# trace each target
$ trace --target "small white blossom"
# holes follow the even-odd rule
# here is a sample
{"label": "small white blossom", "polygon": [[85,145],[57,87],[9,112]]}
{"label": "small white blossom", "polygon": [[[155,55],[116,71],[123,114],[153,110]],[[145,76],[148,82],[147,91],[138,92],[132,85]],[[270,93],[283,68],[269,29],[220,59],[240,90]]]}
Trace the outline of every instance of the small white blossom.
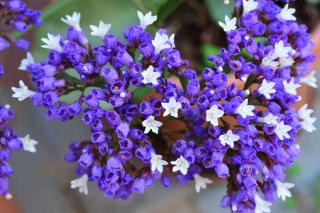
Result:
{"label": "small white blossom", "polygon": [[173,165],[175,165],[172,169],[173,173],[174,172],[180,171],[183,175],[186,175],[188,173],[189,163],[183,156],[180,156],[177,160],[169,162]]}
{"label": "small white blossom", "polygon": [[141,73],[143,77],[142,83],[143,82],[145,84],[151,83],[153,85],[158,85],[158,81],[157,79],[162,75],[158,72],[153,70],[155,69],[154,68],[151,64],[146,70]]}
{"label": "small white blossom", "polygon": [[278,122],[277,121],[278,117],[270,113],[268,115],[262,118],[262,122],[270,125],[277,125]]}
{"label": "small white blossom", "polygon": [[218,126],[218,119],[222,117],[224,115],[224,111],[219,109],[217,105],[213,105],[209,110],[206,110],[206,121],[210,122],[213,126]]}
{"label": "small white blossom", "polygon": [[260,94],[264,95],[267,99],[270,99],[271,98],[271,94],[275,93],[277,91],[274,89],[275,83],[273,82],[268,82],[268,81],[264,79],[261,85],[258,90]]}
{"label": "small white blossom", "polygon": [[236,110],[236,113],[241,115],[244,119],[245,118],[248,116],[254,116],[253,110],[255,109],[255,106],[251,105],[248,105],[248,99],[245,99],[238,107]]}
{"label": "small white blossom", "polygon": [[152,16],[152,12],[150,11],[144,15],[141,11],[137,11],[138,17],[140,22],[140,26],[144,29],[148,26],[152,24],[157,20],[157,16]]}
{"label": "small white blossom", "polygon": [[171,45],[172,49],[173,48],[177,47],[175,45],[175,34],[173,34],[175,33],[171,34],[168,41]]}
{"label": "small white blossom", "polygon": [[11,193],[7,193],[5,196],[5,197],[7,200],[11,200],[13,197]]}
{"label": "small white blossom", "polygon": [[281,68],[283,67],[292,66],[295,62],[293,58],[291,57],[287,57],[289,58],[280,58],[279,60],[279,64]]}
{"label": "small white blossom", "polygon": [[48,37],[49,38],[42,38],[41,41],[45,44],[41,46],[42,48],[54,50],[58,52],[62,52],[63,50],[60,44],[61,37],[59,36],[61,35],[56,35],[56,36],[49,33],[48,34],[47,33]]}
{"label": "small white blossom", "polygon": [[276,62],[274,58],[272,58],[272,54],[271,54],[267,56],[262,59],[262,61],[261,65],[264,67],[271,66],[269,67],[275,68],[279,66],[279,62],[277,60]]}
{"label": "small white blossom", "polygon": [[151,153],[151,171],[154,172],[157,170],[158,172],[162,173],[163,171],[163,166],[168,165],[168,162],[164,160],[163,160],[161,155],[158,155],[154,153]]}
{"label": "small white blossom", "polygon": [[102,20],[101,22],[100,20],[99,25],[100,26],[90,25],[91,33],[92,36],[96,36],[99,37],[104,38],[105,35],[108,34],[109,31],[111,27],[111,24],[105,24]]}
{"label": "small white blossom", "polygon": [[182,106],[181,103],[177,102],[175,98],[174,97],[170,97],[169,102],[167,103],[161,103],[162,107],[166,110],[165,111],[163,115],[164,116],[170,115],[176,118],[178,117],[178,110],[181,109]]}
{"label": "small white blossom", "polygon": [[73,14],[71,15],[66,15],[65,18],[61,18],[61,21],[70,26],[75,28],[77,31],[81,31],[80,22],[81,14],[78,12],[73,12]]}
{"label": "small white blossom", "polygon": [[280,123],[276,125],[275,132],[279,139],[282,140],[285,138],[289,139],[290,137],[291,136],[287,133],[293,128],[291,126],[287,125],[286,126],[282,120]]}
{"label": "small white blossom", "polygon": [[142,126],[146,128],[145,129],[144,133],[146,134],[150,132],[151,131],[155,133],[156,134],[158,134],[159,128],[160,127],[162,126],[162,122],[158,121],[154,119],[154,116],[150,115],[147,119],[142,122]]}
{"label": "small white blossom", "polygon": [[10,89],[14,92],[12,96],[13,98],[17,98],[19,100],[17,101],[22,101],[34,95],[36,93],[33,91],[29,90],[27,86],[26,86],[22,80],[20,80],[19,83],[20,88],[13,87]]}
{"label": "small white blossom", "polygon": [[255,202],[255,213],[271,213],[271,209],[270,208],[272,204],[271,203],[264,200],[257,195],[256,194],[254,198]]}
{"label": "small white blossom", "polygon": [[36,152],[36,147],[35,147],[38,143],[37,141],[30,138],[29,134],[28,134],[23,138],[19,138],[23,143],[23,149],[26,151],[32,152],[32,153]]}
{"label": "small white blossom", "polygon": [[258,2],[257,2],[254,0],[242,0],[243,6],[243,14],[245,14],[251,11],[256,9],[258,6]]}
{"label": "small white blossom", "polygon": [[295,84],[294,79],[293,77],[289,83],[288,82],[284,80],[283,83],[284,88],[285,92],[289,93],[287,94],[297,95],[297,88],[301,87],[300,86],[299,84]]}
{"label": "small white blossom", "polygon": [[152,43],[155,49],[155,53],[158,54],[163,50],[171,47],[169,43],[170,41],[168,35],[164,33],[160,34],[161,33],[157,32],[153,40],[152,39]]}
{"label": "small white blossom", "polygon": [[224,4],[228,5],[230,2],[229,0],[224,0]]}
{"label": "small white blossom", "polygon": [[238,141],[241,138],[238,135],[234,134],[233,134],[232,130],[228,130],[227,133],[219,136],[219,140],[222,145],[226,145],[227,143],[232,149],[234,146],[234,142]]}
{"label": "small white blossom", "polygon": [[26,58],[22,59],[22,60],[18,69],[24,71],[28,69],[26,68],[30,65],[35,63],[34,59],[31,53],[29,51],[26,56]]}
{"label": "small white blossom", "polygon": [[313,113],[313,110],[311,109],[307,109],[308,105],[306,103],[305,105],[301,107],[301,108],[298,112],[299,117],[303,120],[300,123],[303,129],[307,130],[306,131],[311,133],[312,132],[316,130],[316,128],[313,123],[317,120],[315,119],[317,118],[311,117],[311,113]]}
{"label": "small white blossom", "polygon": [[193,175],[195,182],[195,189],[198,194],[201,190],[202,188],[203,190],[207,188],[207,184],[211,184],[212,182],[212,180],[203,177],[198,174],[194,174],[196,175]]}
{"label": "small white blossom", "polygon": [[292,49],[291,47],[287,47],[285,46],[283,41],[282,40],[278,42],[277,42],[274,47],[273,53],[272,54],[272,58],[285,58],[289,57],[289,53],[293,50]]}
{"label": "small white blossom", "polygon": [[311,73],[301,79],[301,83],[303,83],[311,87],[316,88],[317,88],[317,80],[314,75],[315,75],[315,71],[311,71],[313,72],[309,72]]}
{"label": "small white blossom", "polygon": [[294,14],[296,10],[293,8],[289,8],[289,6],[287,3],[285,6],[278,15],[278,18],[285,20],[291,21],[295,21],[296,19],[296,17],[292,14]]}
{"label": "small white blossom", "polygon": [[292,195],[290,191],[288,190],[294,187],[295,185],[291,183],[283,183],[277,180],[275,180],[275,184],[277,189],[277,194],[278,198],[281,198],[284,202],[286,199],[286,197],[291,197]]}
{"label": "small white blossom", "polygon": [[79,192],[84,194],[87,195],[88,193],[88,189],[87,185],[88,181],[88,177],[87,174],[85,174],[79,178],[75,179],[70,182],[71,186],[72,189],[79,188]]}
{"label": "small white blossom", "polygon": [[226,15],[225,18],[225,23],[221,22],[218,22],[219,26],[222,27],[225,32],[229,32],[235,30],[237,28],[236,25],[237,21],[236,17],[235,17],[231,19]]}

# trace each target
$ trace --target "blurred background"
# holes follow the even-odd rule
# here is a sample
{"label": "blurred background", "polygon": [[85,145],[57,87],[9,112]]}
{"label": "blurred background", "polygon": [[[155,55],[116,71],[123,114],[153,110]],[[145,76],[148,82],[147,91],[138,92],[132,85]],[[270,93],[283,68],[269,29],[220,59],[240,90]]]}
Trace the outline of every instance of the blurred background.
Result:
{"label": "blurred background", "polygon": [[[14,198],[9,201],[0,199],[0,213],[13,213],[17,212],[36,213],[98,213],[103,212],[120,213],[124,212],[145,213],[189,213],[230,212],[220,208],[220,199],[225,193],[225,182],[214,182],[207,190],[196,195],[193,182],[183,187],[176,184],[171,189],[166,189],[157,184],[142,195],[136,194],[127,201],[117,201],[105,199],[94,184],[89,185],[89,195],[85,196],[70,188],[70,180],[74,178],[73,171],[73,165],[65,163],[63,157],[69,142],[88,138],[89,132],[78,120],[65,122],[51,121],[46,119],[44,110],[33,107],[30,101],[19,103],[11,97],[10,86],[16,86],[21,78],[28,83],[28,76],[24,73],[19,72],[17,68],[25,54],[14,48],[0,54],[0,61],[4,66],[7,72],[1,80],[0,101],[2,105],[6,103],[10,104],[15,111],[15,120],[9,124],[16,129],[19,135],[29,134],[39,142],[37,154],[32,154],[24,152],[14,154],[10,160],[16,174],[11,178],[10,187]],[[40,48],[40,38],[46,37],[47,32],[64,34],[67,27],[59,18],[74,11],[82,12],[81,26],[88,33],[90,24],[98,24],[100,20],[112,24],[111,32],[118,36],[122,36],[122,29],[139,20],[136,14],[137,9],[146,12],[150,10],[159,16],[158,27],[163,27],[176,34],[176,44],[183,57],[191,62],[191,66],[196,69],[209,65],[207,59],[208,55],[215,54],[219,48],[225,44],[224,33],[218,26],[217,22],[223,20],[225,14],[232,14],[233,2],[227,6],[223,4],[223,0],[78,0],[60,0],[56,1],[42,0],[26,0],[28,6],[43,10],[43,17],[44,25],[38,29],[33,29],[24,36],[32,40],[32,51],[37,61],[46,57],[47,51]],[[273,212],[292,213],[320,213],[320,131],[310,134],[303,132],[299,140],[302,153],[294,166],[288,170],[289,182],[294,182],[296,186],[293,191],[294,196],[284,203],[280,200],[274,204],[272,208]],[[300,23],[308,24],[315,46],[314,53],[320,58],[320,0],[297,0],[291,6],[297,9],[296,15]],[[303,101],[308,101],[315,111],[315,116],[319,119],[316,123],[316,128],[320,129],[320,93],[315,90],[302,87],[300,91],[303,95]],[[320,66],[319,59],[313,65],[313,69],[318,70]],[[100,42],[89,35],[93,44]],[[150,28],[150,32],[157,29]]]}

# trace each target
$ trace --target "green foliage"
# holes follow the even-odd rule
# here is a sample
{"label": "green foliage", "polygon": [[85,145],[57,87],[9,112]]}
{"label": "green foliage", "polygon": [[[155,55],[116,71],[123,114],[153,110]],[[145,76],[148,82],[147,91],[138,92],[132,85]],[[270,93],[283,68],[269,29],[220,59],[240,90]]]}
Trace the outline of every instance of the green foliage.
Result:
{"label": "green foliage", "polygon": [[209,15],[213,22],[217,23],[219,21],[223,21],[224,23],[224,19],[225,15],[228,15],[230,17],[232,16],[234,8],[234,1],[232,0],[230,2],[227,6],[223,2],[223,0],[205,0],[206,7],[208,8]]}
{"label": "green foliage", "polygon": [[298,175],[301,171],[301,167],[299,165],[295,164],[289,168],[288,169],[287,171],[290,176],[294,176]]}
{"label": "green foliage", "polygon": [[133,94],[134,101],[135,100],[139,101],[141,100],[152,92],[152,89],[148,87],[141,87],[137,88],[131,87],[130,89],[129,87],[129,92],[132,92]]}
{"label": "green foliage", "polygon": [[291,209],[296,209],[298,205],[298,203],[295,197],[294,196],[292,197],[288,197],[285,202],[285,204],[286,208]]}
{"label": "green foliage", "polygon": [[70,104],[78,100],[80,97],[82,93],[82,91],[78,90],[74,90],[76,91],[72,91],[67,94],[60,97],[60,101],[66,103],[66,104]]}

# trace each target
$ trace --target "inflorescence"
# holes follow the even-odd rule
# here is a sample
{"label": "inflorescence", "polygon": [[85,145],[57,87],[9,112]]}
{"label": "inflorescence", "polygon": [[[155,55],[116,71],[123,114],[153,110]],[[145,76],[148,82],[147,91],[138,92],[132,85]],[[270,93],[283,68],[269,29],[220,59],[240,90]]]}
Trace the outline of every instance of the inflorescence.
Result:
{"label": "inflorescence", "polygon": [[[35,91],[29,90],[21,80],[20,84],[21,88],[15,88],[14,96],[20,100],[31,98],[35,106],[47,107],[47,118],[65,121],[81,115],[83,123],[89,126],[91,133],[90,139],[70,144],[70,150],[65,156],[66,162],[77,162],[76,171],[77,179],[71,181],[71,188],[79,188],[80,192],[88,194],[87,181],[94,181],[106,197],[126,199],[134,192],[141,193],[157,179],[166,187],[170,187],[173,176],[182,184],[194,179],[197,193],[213,180],[202,176],[216,176],[227,181],[227,194],[221,201],[223,207],[230,208],[232,212],[269,212],[271,204],[278,197],[285,198],[291,196],[290,189],[294,184],[284,182],[286,178],[285,169],[292,165],[300,151],[297,142],[298,133],[302,128],[311,133],[314,129],[315,118],[311,117],[312,110],[305,105],[298,111],[292,106],[302,98],[298,96],[297,89],[301,83],[316,87],[314,73],[307,75],[311,62],[316,58],[311,54],[312,45],[305,25],[298,24],[294,15],[295,10],[286,5],[282,7],[272,0],[243,0],[236,3],[237,17],[225,17],[225,23],[218,22],[226,33],[227,47],[220,50],[220,54],[210,56],[213,66],[204,68],[201,73],[189,68],[187,61],[181,58],[180,53],[175,47],[174,34],[170,35],[164,29],[160,29],[153,35],[146,31],[147,26],[156,21],[157,17],[149,13],[145,14],[138,12],[140,24],[134,24],[123,30],[124,42],[110,33],[111,25],[100,22],[98,26],[91,26],[91,35],[101,37],[102,45],[92,46],[80,25],[80,14],[76,12],[61,19],[69,26],[66,36],[48,34],[48,38],[42,39],[44,48],[50,49],[47,60],[36,63],[30,53],[22,62],[20,68],[31,74],[35,87]],[[174,127],[166,128],[172,122],[178,124]],[[239,83],[232,82],[232,77]]]}

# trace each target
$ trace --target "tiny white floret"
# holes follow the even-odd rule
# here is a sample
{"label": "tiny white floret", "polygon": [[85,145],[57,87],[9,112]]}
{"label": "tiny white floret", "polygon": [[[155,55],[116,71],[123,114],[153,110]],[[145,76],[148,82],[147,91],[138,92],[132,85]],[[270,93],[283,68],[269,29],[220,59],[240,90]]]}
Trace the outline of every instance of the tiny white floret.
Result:
{"label": "tiny white floret", "polygon": [[292,14],[294,14],[296,10],[293,8],[289,8],[289,6],[287,3],[285,6],[278,15],[278,18],[285,20],[291,21],[295,21],[296,19],[296,17]]}
{"label": "tiny white floret", "polygon": [[314,75],[315,75],[316,72],[315,71],[311,71],[313,72],[309,72],[311,73],[301,79],[301,83],[303,83],[311,87],[316,88],[317,88],[317,80]]}
{"label": "tiny white floret", "polygon": [[293,78],[289,81],[291,82],[288,82],[284,80],[283,83],[284,88],[285,92],[287,92],[289,94],[293,95],[297,95],[297,88],[301,87],[300,86],[300,85],[295,83],[294,80],[294,78]]}
{"label": "tiny white floret", "polygon": [[160,34],[161,33],[157,32],[153,40],[152,39],[152,43],[155,49],[155,53],[158,54],[163,50],[166,49],[170,48],[171,46],[169,42],[170,42],[168,35],[164,33]]}
{"label": "tiny white floret", "polygon": [[151,171],[154,172],[157,170],[158,172],[162,173],[163,171],[163,166],[168,165],[168,162],[164,160],[163,160],[161,155],[158,155],[154,153],[151,153]]}
{"label": "tiny white floret", "polygon": [[144,133],[146,134],[150,132],[151,131],[156,134],[158,134],[159,128],[160,127],[162,126],[162,122],[155,120],[154,116],[150,115],[147,119],[142,122],[142,126],[146,128],[145,129]]}
{"label": "tiny white floret", "polygon": [[306,104],[303,106],[302,106],[298,112],[299,117],[303,120],[300,123],[303,129],[307,130],[306,131],[311,133],[312,132],[316,130],[316,126],[315,128],[314,123],[316,120],[316,118],[315,117],[311,117],[311,113],[313,113],[313,111],[314,110],[306,108],[309,106]]}
{"label": "tiny white floret", "polygon": [[289,57],[289,54],[292,50],[292,48],[287,46],[286,47],[284,43],[281,39],[281,41],[277,42],[274,47],[273,54],[272,52],[272,57],[273,59],[278,58],[285,58]]}
{"label": "tiny white floret", "polygon": [[237,21],[236,17],[235,17],[231,19],[226,15],[225,18],[225,23],[221,22],[218,22],[219,26],[222,27],[225,32],[229,32],[235,30],[237,28],[236,25]]}
{"label": "tiny white floret", "polygon": [[224,115],[224,111],[219,109],[217,105],[213,105],[209,110],[206,110],[206,121],[210,122],[213,126],[218,126],[218,119],[222,117]]}
{"label": "tiny white floret", "polygon": [[277,125],[278,122],[277,121],[278,117],[270,113],[266,116],[264,117],[263,117],[261,121],[264,123],[271,125],[275,125],[273,126]]}
{"label": "tiny white floret", "polygon": [[84,194],[87,195],[88,193],[88,188],[87,184],[88,182],[88,178],[87,174],[85,174],[79,178],[75,179],[70,182],[71,186],[72,189],[79,188],[79,192]]}
{"label": "tiny white floret", "polygon": [[61,21],[70,26],[75,28],[77,31],[81,31],[80,22],[81,14],[78,12],[73,12],[73,14],[71,15],[66,15],[65,18],[61,18]]}
{"label": "tiny white floret", "polygon": [[256,9],[258,6],[258,2],[257,2],[254,0],[242,0],[243,6],[243,14],[245,14],[251,11]]}
{"label": "tiny white floret", "polygon": [[219,140],[222,145],[226,145],[227,143],[232,149],[234,146],[234,142],[238,141],[241,138],[238,135],[234,134],[233,134],[232,130],[228,130],[227,133],[219,136]]}
{"label": "tiny white floret", "polygon": [[198,174],[194,174],[196,175],[193,175],[195,182],[195,189],[198,194],[201,190],[201,189],[205,190],[207,188],[207,184],[211,184],[212,182],[212,180],[203,177]]}
{"label": "tiny white floret", "polygon": [[22,101],[34,95],[36,93],[33,91],[28,89],[28,88],[21,79],[19,82],[19,84],[20,88],[13,87],[10,89],[14,92],[13,93],[12,97],[14,98],[16,98],[19,100],[17,101]]}
{"label": "tiny white floret", "polygon": [[260,94],[264,95],[267,99],[270,99],[271,98],[271,94],[275,93],[277,91],[274,89],[275,83],[273,82],[268,82],[268,81],[264,79],[258,90]]}
{"label": "tiny white floret", "polygon": [[291,129],[292,131],[292,127],[288,125],[285,125],[283,121],[280,122],[280,123],[276,125],[275,132],[279,139],[282,140],[285,138],[288,139],[290,138],[290,135],[288,133]]}
{"label": "tiny white floret", "polygon": [[253,110],[255,109],[255,106],[251,105],[248,105],[248,99],[245,99],[238,107],[236,110],[236,113],[240,115],[244,118],[246,118],[248,116],[254,116]]}
{"label": "tiny white floret", "polygon": [[99,37],[104,38],[105,35],[108,34],[109,31],[111,27],[111,24],[105,24],[102,20],[101,22],[100,20],[99,25],[100,26],[90,25],[91,33],[92,36],[96,36]]}
{"label": "tiny white floret", "polygon": [[281,198],[284,202],[286,199],[286,197],[291,197],[292,195],[290,191],[288,190],[294,187],[295,185],[291,183],[283,183],[277,180],[275,180],[275,184],[277,189],[277,194],[278,198]]}
{"label": "tiny white floret", "polygon": [[42,38],[41,40],[44,44],[41,46],[42,48],[54,50],[58,52],[62,52],[63,50],[60,44],[61,37],[59,36],[61,35],[53,35],[49,33],[47,34],[48,38]]}
{"label": "tiny white floret", "polygon": [[164,116],[170,115],[176,118],[178,117],[178,110],[181,109],[182,106],[180,102],[177,102],[175,98],[174,97],[170,97],[169,102],[167,103],[161,103],[162,107],[166,110],[165,111],[163,115]]}
{"label": "tiny white floret", "polygon": [[255,202],[255,213],[271,213],[271,209],[270,208],[272,204],[269,202],[264,200],[257,195],[256,194],[254,198]]}
{"label": "tiny white floret", "polygon": [[23,149],[26,151],[31,152],[33,153],[36,152],[36,147],[35,147],[38,143],[37,141],[30,138],[29,134],[28,133],[24,138],[18,138],[22,141],[23,145]]}
{"label": "tiny white floret", "polygon": [[173,173],[174,172],[180,171],[183,175],[186,175],[188,173],[189,163],[183,156],[180,156],[179,158],[174,161],[169,162],[173,165],[175,165],[172,169]]}
{"label": "tiny white floret", "polygon": [[31,53],[29,51],[26,56],[26,58],[22,59],[20,65],[18,69],[22,71],[26,71],[28,66],[35,63],[34,59]]}
{"label": "tiny white floret", "polygon": [[140,26],[144,29],[148,26],[152,24],[157,20],[157,15],[153,16],[151,11],[147,12],[149,13],[144,14],[140,11],[137,11],[138,17],[140,22]]}
{"label": "tiny white floret", "polygon": [[153,85],[158,85],[158,81],[157,79],[162,75],[158,72],[153,70],[155,69],[154,68],[151,64],[148,68],[141,73],[143,78],[142,82],[145,84],[151,83]]}

